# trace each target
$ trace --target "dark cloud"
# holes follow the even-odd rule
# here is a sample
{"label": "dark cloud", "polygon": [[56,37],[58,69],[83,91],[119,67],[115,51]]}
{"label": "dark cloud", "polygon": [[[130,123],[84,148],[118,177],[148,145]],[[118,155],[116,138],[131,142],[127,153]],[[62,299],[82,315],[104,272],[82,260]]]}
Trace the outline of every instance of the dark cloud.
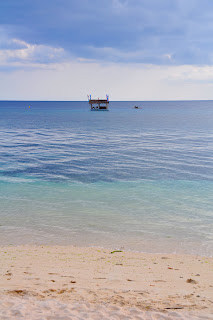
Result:
{"label": "dark cloud", "polygon": [[33,1],[25,0],[20,1],[14,0],[8,0],[0,2],[0,24],[6,30],[11,30],[9,35],[31,43],[63,48],[72,55],[89,59],[100,59],[105,61],[126,62],[140,62],[158,64],[211,64],[213,47],[212,43],[213,29],[213,0],[101,0],[37,0]]}

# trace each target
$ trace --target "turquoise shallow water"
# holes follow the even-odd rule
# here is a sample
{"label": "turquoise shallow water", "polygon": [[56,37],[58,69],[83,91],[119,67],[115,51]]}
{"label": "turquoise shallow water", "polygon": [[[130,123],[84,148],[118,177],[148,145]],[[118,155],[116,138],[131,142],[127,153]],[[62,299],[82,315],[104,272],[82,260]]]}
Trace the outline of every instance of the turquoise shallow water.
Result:
{"label": "turquoise shallow water", "polygon": [[111,102],[109,112],[90,112],[87,103],[81,102],[0,102],[0,244],[11,244],[34,243],[88,245],[130,249],[148,252],[173,252],[212,255],[213,249],[213,162],[213,101],[201,102],[140,102],[142,109],[134,111],[132,102]]}

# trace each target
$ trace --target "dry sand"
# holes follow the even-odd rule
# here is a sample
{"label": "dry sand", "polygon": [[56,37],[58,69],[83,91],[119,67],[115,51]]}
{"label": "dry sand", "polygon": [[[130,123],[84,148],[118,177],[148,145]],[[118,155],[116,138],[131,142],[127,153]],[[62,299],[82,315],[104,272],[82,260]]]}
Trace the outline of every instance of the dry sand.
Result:
{"label": "dry sand", "polygon": [[9,246],[0,248],[0,319],[35,319],[41,320],[46,319],[50,320],[57,319],[145,319],[213,319],[213,258],[185,255],[148,254],[131,252],[113,252],[109,250],[100,248],[85,248],[66,246]]}

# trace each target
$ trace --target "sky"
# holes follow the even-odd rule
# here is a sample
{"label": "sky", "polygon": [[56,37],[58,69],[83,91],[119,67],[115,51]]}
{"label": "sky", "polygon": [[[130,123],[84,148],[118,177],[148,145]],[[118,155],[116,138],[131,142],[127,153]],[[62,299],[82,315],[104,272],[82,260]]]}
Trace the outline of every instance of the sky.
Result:
{"label": "sky", "polygon": [[192,100],[213,99],[213,0],[58,0],[0,0],[0,100],[87,100],[87,94],[91,94],[93,98],[102,97],[109,93],[110,100]]}

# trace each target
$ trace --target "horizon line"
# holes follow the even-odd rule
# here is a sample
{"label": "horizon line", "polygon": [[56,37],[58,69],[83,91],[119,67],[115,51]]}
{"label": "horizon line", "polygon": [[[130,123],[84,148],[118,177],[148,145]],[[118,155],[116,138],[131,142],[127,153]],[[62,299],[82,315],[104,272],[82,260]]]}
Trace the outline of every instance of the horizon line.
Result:
{"label": "horizon line", "polygon": [[[174,100],[109,100],[109,102],[169,102],[194,101],[213,101],[213,99],[176,99]],[[0,102],[88,102],[88,100],[39,100],[21,99],[15,100],[17,99],[0,99]]]}

